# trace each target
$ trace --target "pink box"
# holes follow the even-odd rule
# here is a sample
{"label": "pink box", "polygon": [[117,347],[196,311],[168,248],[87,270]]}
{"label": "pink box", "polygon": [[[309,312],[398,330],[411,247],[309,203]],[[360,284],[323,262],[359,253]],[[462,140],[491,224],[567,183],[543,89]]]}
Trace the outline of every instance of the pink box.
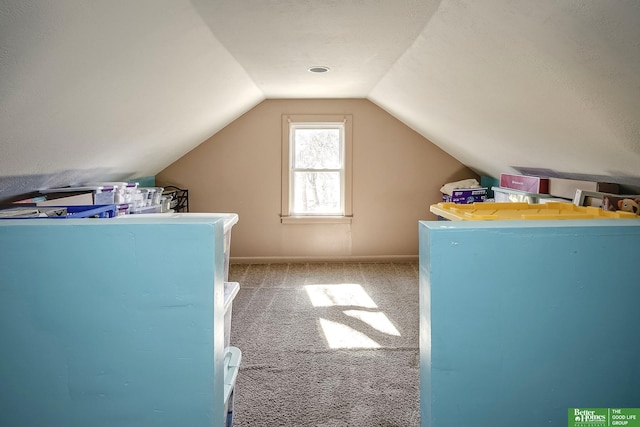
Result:
{"label": "pink box", "polygon": [[513,189],[530,193],[541,194],[548,194],[549,182],[549,178],[542,178],[534,176],[507,174],[500,174],[500,187]]}

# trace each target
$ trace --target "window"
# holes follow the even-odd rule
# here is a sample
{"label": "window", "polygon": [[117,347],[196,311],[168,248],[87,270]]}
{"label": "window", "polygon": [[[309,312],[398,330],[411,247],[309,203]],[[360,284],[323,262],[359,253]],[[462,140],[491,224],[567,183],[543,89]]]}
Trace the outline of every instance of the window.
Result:
{"label": "window", "polygon": [[343,191],[342,187],[344,172],[344,123],[303,123],[290,125],[290,214],[297,215],[344,215]]}
{"label": "window", "polygon": [[282,222],[349,222],[351,217],[351,116],[283,116],[282,140]]}

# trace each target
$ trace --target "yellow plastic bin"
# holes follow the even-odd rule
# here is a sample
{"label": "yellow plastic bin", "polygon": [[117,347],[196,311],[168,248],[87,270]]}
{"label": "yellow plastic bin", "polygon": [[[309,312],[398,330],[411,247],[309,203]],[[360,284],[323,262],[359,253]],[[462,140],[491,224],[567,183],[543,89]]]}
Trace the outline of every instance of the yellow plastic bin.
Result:
{"label": "yellow plastic bin", "polygon": [[480,220],[544,220],[609,219],[636,219],[640,217],[632,213],[621,211],[605,211],[598,207],[587,207],[577,206],[571,203],[557,202],[551,202],[544,204],[484,202],[464,205],[444,202],[431,205],[430,211],[436,215],[449,220],[459,221]]}

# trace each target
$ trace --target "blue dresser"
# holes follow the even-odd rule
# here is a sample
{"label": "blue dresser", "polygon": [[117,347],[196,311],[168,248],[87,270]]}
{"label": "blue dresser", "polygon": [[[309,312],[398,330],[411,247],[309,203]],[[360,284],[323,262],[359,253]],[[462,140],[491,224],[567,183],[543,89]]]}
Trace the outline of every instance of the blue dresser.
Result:
{"label": "blue dresser", "polygon": [[224,346],[224,219],[212,215],[197,218],[69,219],[4,220],[0,222],[0,341],[0,425],[7,426],[124,427],[195,426],[223,426],[225,421]]}
{"label": "blue dresser", "polygon": [[480,221],[420,222],[420,349],[421,425],[427,427],[491,426],[496,427],[567,427],[568,408],[640,408],[640,282],[637,275],[640,262],[640,220],[588,220],[584,221]]}

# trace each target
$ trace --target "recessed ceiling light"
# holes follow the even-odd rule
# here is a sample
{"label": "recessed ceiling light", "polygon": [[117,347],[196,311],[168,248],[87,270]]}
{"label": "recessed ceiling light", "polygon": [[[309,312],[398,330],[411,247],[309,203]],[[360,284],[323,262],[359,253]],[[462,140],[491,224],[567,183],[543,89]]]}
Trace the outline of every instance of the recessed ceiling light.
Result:
{"label": "recessed ceiling light", "polygon": [[308,69],[309,72],[316,73],[324,73],[329,71],[330,69],[329,67],[323,66],[313,66]]}

